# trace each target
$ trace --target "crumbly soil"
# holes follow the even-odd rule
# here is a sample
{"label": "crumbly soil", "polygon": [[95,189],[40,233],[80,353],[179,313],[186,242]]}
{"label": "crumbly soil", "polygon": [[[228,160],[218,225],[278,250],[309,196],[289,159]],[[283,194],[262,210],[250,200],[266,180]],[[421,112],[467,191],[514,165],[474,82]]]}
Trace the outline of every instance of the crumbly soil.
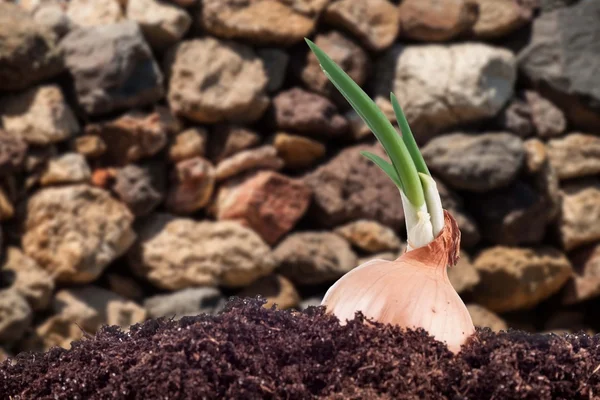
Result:
{"label": "crumbly soil", "polygon": [[6,399],[332,399],[600,399],[600,336],[533,334],[516,331],[494,333],[487,329],[480,329],[456,357],[422,330],[408,331],[386,325],[373,324],[358,314],[356,319],[343,326],[320,307],[301,312],[266,309],[262,299],[232,299],[223,313],[184,318],[177,321],[165,319],[153,320],[133,326],[127,334],[116,327],[105,327],[92,338],[74,342],[70,350],[56,348],[42,354],[24,354],[0,364],[0,398]]}

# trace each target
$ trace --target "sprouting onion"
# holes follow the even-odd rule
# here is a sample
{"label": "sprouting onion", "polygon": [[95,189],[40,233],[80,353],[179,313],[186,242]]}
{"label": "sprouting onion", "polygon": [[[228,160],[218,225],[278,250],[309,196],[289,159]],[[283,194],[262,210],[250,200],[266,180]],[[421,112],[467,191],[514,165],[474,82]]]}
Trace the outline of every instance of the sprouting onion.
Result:
{"label": "sprouting onion", "polygon": [[446,342],[450,351],[457,352],[465,341],[474,331],[472,320],[464,303],[448,279],[447,269],[457,263],[460,243],[460,231],[452,215],[443,208],[437,187],[420,152],[400,104],[393,93],[390,97],[401,134],[394,127],[372,100],[330,57],[311,41],[306,39],[308,45],[317,58],[326,76],[340,92],[370,129],[383,147],[390,161],[369,152],[361,153],[383,171],[399,189],[404,211],[408,240],[407,251],[394,261],[375,259],[358,266],[338,280],[327,292],[322,302],[328,311],[337,316],[342,323],[360,311],[367,317],[380,322],[389,323],[406,328],[424,328],[436,339]]}

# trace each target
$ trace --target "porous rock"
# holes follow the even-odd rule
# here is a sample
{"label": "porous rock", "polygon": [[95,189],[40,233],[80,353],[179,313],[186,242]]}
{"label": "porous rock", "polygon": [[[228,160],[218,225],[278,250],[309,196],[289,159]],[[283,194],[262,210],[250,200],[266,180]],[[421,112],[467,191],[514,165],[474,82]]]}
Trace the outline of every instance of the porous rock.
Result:
{"label": "porous rock", "polygon": [[473,33],[476,38],[487,39],[499,38],[508,34],[524,26],[532,20],[536,6],[537,0],[514,1],[512,0],[470,0],[476,3],[479,9],[479,15],[475,24],[472,29]]}
{"label": "porous rock", "polygon": [[283,132],[278,132],[273,141],[273,146],[277,149],[277,154],[284,162],[285,168],[295,169],[306,168],[314,165],[325,155],[326,151],[325,145],[311,138],[290,134]]}
{"label": "porous rock", "polygon": [[169,146],[169,160],[176,163],[183,160],[196,157],[205,157],[207,150],[208,133],[206,129],[198,127],[192,127],[194,128],[189,128],[177,134]]}
{"label": "porous rock", "polygon": [[538,92],[532,91],[525,91],[525,96],[530,109],[532,123],[535,127],[538,136],[545,138],[559,136],[565,131],[567,123],[564,113],[555,105],[549,100],[542,96]]}
{"label": "porous rock", "polygon": [[237,125],[219,125],[215,126],[210,135],[208,146],[208,151],[209,157],[213,162],[218,163],[226,158],[242,151],[254,147],[260,143],[261,138],[257,133],[247,128]]}
{"label": "porous rock", "polygon": [[579,303],[600,296],[600,244],[593,244],[576,250],[568,256],[573,266],[574,272],[574,276],[567,284],[564,292],[563,303],[569,305]]}
{"label": "porous rock", "polygon": [[353,245],[364,251],[371,253],[375,253],[387,251],[399,251],[401,244],[400,240],[392,229],[383,225],[376,221],[362,219],[356,221],[350,222],[335,229],[335,233],[339,234],[347,240]]}
{"label": "porous rock", "polygon": [[61,38],[69,32],[73,27],[73,23],[66,14],[66,10],[59,4],[50,2],[43,4],[31,13],[36,23],[47,28],[55,34],[57,38]]}
{"label": "porous rock", "polygon": [[151,212],[162,202],[164,195],[164,179],[159,179],[161,178],[159,169],[163,167],[159,165],[155,167],[130,164],[122,168],[116,170],[114,183],[112,189],[123,203],[127,205],[131,212],[136,216],[143,216],[147,215]]}
{"label": "porous rock", "polygon": [[547,144],[547,150],[550,161],[560,180],[564,180],[589,176],[600,174],[600,137],[596,135],[586,134],[575,132],[562,137],[549,140]]}
{"label": "porous rock", "polygon": [[586,244],[593,243],[600,239],[600,208],[600,182],[596,179],[589,179],[566,184],[561,187],[563,193],[560,217],[558,223],[560,236],[564,250],[569,251]]}
{"label": "porous rock", "polygon": [[21,339],[30,326],[33,318],[32,311],[29,305],[25,299],[17,290],[11,289],[2,289],[0,292],[0,343],[10,343]]}
{"label": "porous rock", "polygon": [[148,298],[144,301],[144,306],[147,311],[150,318],[156,318],[165,317],[179,319],[185,316],[193,316],[201,314],[213,314],[221,310],[225,303],[225,298],[217,288],[209,287],[199,287],[179,290],[172,293],[156,295]]}
{"label": "porous rock", "polygon": [[536,129],[532,120],[532,112],[529,103],[517,97],[510,100],[507,106],[502,109],[496,117],[496,121],[501,129],[514,133],[522,138],[526,138],[533,135]]}
{"label": "porous rock", "polygon": [[209,161],[201,157],[194,157],[177,163],[171,173],[169,191],[167,195],[166,204],[167,208],[172,212],[178,214],[190,214],[206,206],[209,202],[213,193],[216,180],[216,176],[215,169]]}
{"label": "porous rock", "polygon": [[23,251],[30,257],[37,261],[40,266],[56,277],[57,281],[67,283],[82,283],[94,281],[102,272],[107,265],[126,251],[134,241],[136,235],[131,228],[133,217],[125,205],[114,199],[104,190],[85,185],[75,185],[62,187],[52,187],[41,189],[28,199],[26,207],[25,231],[22,240]]}
{"label": "porous rock", "polygon": [[107,145],[101,137],[94,135],[83,135],[75,138],[73,145],[74,149],[77,153],[81,154],[87,158],[97,158],[101,156],[105,153],[107,149]]}
{"label": "porous rock", "polygon": [[130,253],[130,263],[133,270],[137,275],[146,279],[159,288],[174,290],[197,286],[221,286],[233,288],[247,286],[255,280],[270,273],[276,266],[270,249],[256,233],[234,221],[203,221],[199,222],[185,218],[178,218],[168,214],[154,214],[139,227],[140,239]]}
{"label": "porous rock", "polygon": [[6,176],[14,173],[22,169],[27,155],[28,147],[27,143],[18,137],[13,136],[0,128],[0,176]]}
{"label": "porous rock", "polygon": [[122,21],[124,17],[119,0],[105,0],[101,1],[87,0],[70,0],[67,7],[66,14],[69,19],[76,25],[86,27],[91,26],[113,24]]}
{"label": "porous rock", "polygon": [[280,170],[283,166],[285,161],[278,157],[277,151],[275,147],[271,145],[265,145],[257,148],[244,150],[229,157],[221,161],[216,167],[215,173],[217,181],[222,181],[247,171],[262,169]]}
{"label": "porous rock", "polygon": [[263,307],[270,308],[274,306],[283,310],[293,308],[298,306],[300,302],[300,296],[292,282],[283,276],[278,274],[272,274],[259,279],[236,295],[242,297],[252,297],[261,296],[267,300]]}
{"label": "porous rock", "polygon": [[91,178],[91,170],[83,156],[76,153],[65,153],[49,160],[47,165],[40,178],[40,185],[45,186],[73,183],[83,183],[89,181]]}

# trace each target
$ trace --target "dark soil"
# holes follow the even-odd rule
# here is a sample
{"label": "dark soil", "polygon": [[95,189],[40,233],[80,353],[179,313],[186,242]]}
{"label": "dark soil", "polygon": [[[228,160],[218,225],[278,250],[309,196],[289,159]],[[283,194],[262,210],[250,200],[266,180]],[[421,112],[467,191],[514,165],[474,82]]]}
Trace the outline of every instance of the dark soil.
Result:
{"label": "dark soil", "polygon": [[233,299],[223,312],[216,316],[202,315],[178,320],[153,320],[134,326],[128,334],[115,327],[105,327],[92,338],[75,342],[70,350],[55,348],[43,354],[23,354],[0,365],[0,398],[5,399],[315,399],[600,399],[600,336],[591,337],[584,334],[562,336],[535,334],[512,331],[497,334],[481,328],[459,355],[454,356],[440,343],[427,336],[424,331],[406,331],[365,321],[361,316],[343,327],[320,308],[312,308],[302,313],[272,310],[261,307],[263,301]]}

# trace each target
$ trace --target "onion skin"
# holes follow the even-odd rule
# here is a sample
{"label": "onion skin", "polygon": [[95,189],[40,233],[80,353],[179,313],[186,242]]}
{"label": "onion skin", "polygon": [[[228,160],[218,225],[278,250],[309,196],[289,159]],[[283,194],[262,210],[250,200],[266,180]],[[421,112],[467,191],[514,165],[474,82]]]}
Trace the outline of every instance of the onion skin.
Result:
{"label": "onion skin", "polygon": [[338,280],[327,292],[322,302],[328,312],[334,314],[342,323],[354,318],[356,312],[360,311],[369,319],[410,329],[423,328],[436,339],[446,343],[450,351],[457,353],[462,345],[475,331],[471,317],[464,303],[448,279],[447,268],[455,266],[458,260],[461,235],[456,220],[444,209],[445,226],[434,241],[425,246],[406,252],[394,261],[378,260],[371,260],[357,267]]}

